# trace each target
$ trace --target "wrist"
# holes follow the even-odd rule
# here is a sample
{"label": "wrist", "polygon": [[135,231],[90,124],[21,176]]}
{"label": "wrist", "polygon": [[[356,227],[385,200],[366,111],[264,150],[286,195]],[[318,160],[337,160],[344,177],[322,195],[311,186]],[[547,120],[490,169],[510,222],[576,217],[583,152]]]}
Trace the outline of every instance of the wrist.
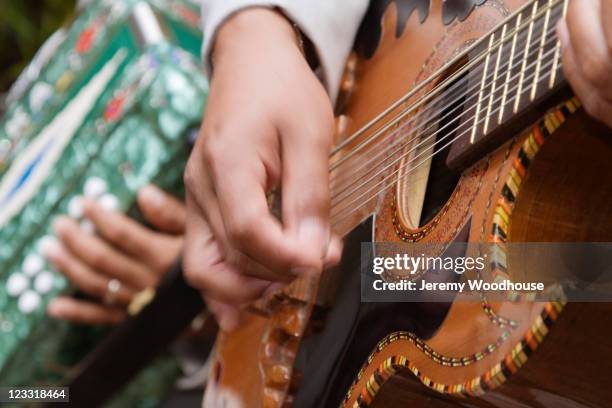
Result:
{"label": "wrist", "polygon": [[274,9],[259,7],[252,7],[240,11],[229,17],[219,29],[214,43],[212,57],[214,66],[228,55],[245,52],[256,52],[261,47],[276,46],[274,47],[300,49],[301,44],[293,24],[282,14]]}

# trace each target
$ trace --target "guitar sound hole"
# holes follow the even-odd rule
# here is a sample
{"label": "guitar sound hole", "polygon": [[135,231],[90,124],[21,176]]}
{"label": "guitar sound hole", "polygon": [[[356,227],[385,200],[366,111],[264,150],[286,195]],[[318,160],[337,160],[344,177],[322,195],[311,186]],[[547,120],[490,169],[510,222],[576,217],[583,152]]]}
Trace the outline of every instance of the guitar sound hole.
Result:
{"label": "guitar sound hole", "polygon": [[[451,141],[463,131],[460,125],[466,99],[464,94],[467,89],[466,73],[445,88],[443,92],[444,97],[441,104],[441,113],[437,116],[438,130],[435,139],[435,154],[432,159],[419,225],[421,227],[430,222],[443,207],[452,194],[460,178],[460,174],[452,171],[446,166],[446,160],[452,145]],[[438,150],[447,143],[448,145],[438,152]]]}

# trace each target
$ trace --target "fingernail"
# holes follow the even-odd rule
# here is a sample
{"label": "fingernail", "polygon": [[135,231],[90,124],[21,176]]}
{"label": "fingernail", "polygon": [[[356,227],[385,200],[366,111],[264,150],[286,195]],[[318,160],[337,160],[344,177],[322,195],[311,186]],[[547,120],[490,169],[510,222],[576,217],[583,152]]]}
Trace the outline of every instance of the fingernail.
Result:
{"label": "fingernail", "polygon": [[569,34],[567,24],[565,19],[561,19],[557,24],[557,35],[560,42],[563,48],[566,48],[569,44]]}
{"label": "fingernail", "polygon": [[155,208],[159,208],[163,206],[165,198],[161,191],[155,187],[151,185],[147,185],[141,189],[140,193],[143,200],[149,205]]}
{"label": "fingernail", "polygon": [[61,300],[57,299],[52,299],[49,303],[47,307],[47,312],[51,317],[60,318],[62,317],[64,308],[62,303]]}
{"label": "fingernail", "polygon": [[68,226],[68,221],[65,217],[61,216],[56,218],[53,222],[53,228],[56,234],[59,235],[63,234],[67,230]]}

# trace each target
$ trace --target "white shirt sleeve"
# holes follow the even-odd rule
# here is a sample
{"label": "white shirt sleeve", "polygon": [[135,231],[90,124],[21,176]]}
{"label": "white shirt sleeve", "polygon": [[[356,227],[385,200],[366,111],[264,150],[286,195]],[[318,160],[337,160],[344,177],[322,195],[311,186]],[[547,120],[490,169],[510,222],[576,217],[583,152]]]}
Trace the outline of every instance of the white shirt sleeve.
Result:
{"label": "white shirt sleeve", "polygon": [[229,16],[243,8],[255,6],[272,7],[278,7],[284,12],[286,16],[296,23],[300,29],[312,42],[317,52],[322,70],[322,79],[332,100],[335,100],[343,72],[345,61],[352,47],[356,33],[368,5],[369,0],[202,0],[202,17],[204,37],[203,52],[206,72],[209,76],[211,70],[210,55],[216,32],[220,26]]}

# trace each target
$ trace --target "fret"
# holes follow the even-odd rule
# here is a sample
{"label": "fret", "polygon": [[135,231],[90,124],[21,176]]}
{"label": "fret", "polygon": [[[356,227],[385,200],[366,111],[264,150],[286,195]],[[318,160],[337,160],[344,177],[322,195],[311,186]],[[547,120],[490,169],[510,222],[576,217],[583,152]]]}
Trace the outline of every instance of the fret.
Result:
{"label": "fret", "polygon": [[487,109],[484,127],[484,133],[486,134],[488,130],[493,104],[495,98],[496,90],[496,86],[498,78],[498,74],[504,47],[504,43],[506,40],[507,24],[504,24],[501,35],[500,39],[500,43],[498,47],[498,52],[494,70],[494,73],[491,93],[488,104]]}
{"label": "fret", "polygon": [[515,28],[512,43],[511,49],[510,56],[508,60],[508,65],[505,83],[504,86],[501,103],[501,107],[499,112],[498,123],[501,124],[502,122],[507,99],[508,90],[512,74],[512,69],[511,69],[515,54],[519,30],[521,23],[522,15],[518,14]]}
{"label": "fret", "polygon": [[532,9],[531,20],[529,26],[526,43],[524,49],[522,64],[520,73],[519,77],[518,88],[515,100],[513,112],[516,114],[519,108],[521,99],[521,95],[523,91],[523,83],[527,66],[529,50],[533,33],[533,29],[536,15],[538,8],[538,2],[534,1]]}
{"label": "fret", "polygon": [[[553,64],[550,77],[549,88],[552,89],[555,85],[558,67],[560,58],[561,48],[561,44],[559,40],[557,40],[554,57],[553,60]],[[563,0],[563,4],[562,19],[565,19],[567,12],[568,4],[569,0]]]}
{"label": "fret", "polygon": [[[461,126],[464,136],[454,142],[447,157],[447,165],[454,170],[463,170],[508,139],[509,135],[532,122],[542,110],[548,109],[570,91],[560,71],[562,53],[558,48],[558,39],[554,36],[556,23],[566,12],[568,0],[529,0],[510,17],[481,39],[479,45],[469,57],[479,63],[470,78],[471,94],[466,100]],[[551,80],[552,89],[548,88],[549,79],[555,72],[557,78]],[[549,69],[554,65],[552,73]]]}
{"label": "fret", "polygon": [[553,1],[554,0],[548,0],[548,8],[545,15],[544,25],[542,31],[536,66],[534,76],[533,82],[530,95],[530,101],[534,100],[536,96],[539,81],[542,59],[544,49],[546,42],[548,29]]}
{"label": "fret", "polygon": [[486,85],[486,81],[492,46],[495,38],[494,32],[490,37],[487,51],[486,52],[485,62],[482,77],[476,110],[476,113],[474,117],[474,123],[470,139],[470,143],[474,144],[476,137],[477,131],[481,106],[484,96],[484,90]]}

